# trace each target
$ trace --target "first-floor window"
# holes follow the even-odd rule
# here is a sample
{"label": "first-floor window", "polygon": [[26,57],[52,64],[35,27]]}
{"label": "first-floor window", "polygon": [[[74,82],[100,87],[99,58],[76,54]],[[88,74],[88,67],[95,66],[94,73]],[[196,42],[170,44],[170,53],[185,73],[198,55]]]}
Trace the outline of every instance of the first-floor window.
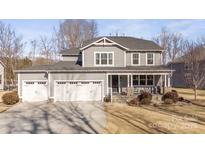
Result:
{"label": "first-floor window", "polygon": [[2,84],[2,75],[0,75],[0,84]]}
{"label": "first-floor window", "polygon": [[153,75],[147,75],[147,85],[153,85],[153,81],[154,83],[153,79]]}
{"label": "first-floor window", "polygon": [[139,75],[133,75],[133,85],[139,85]]}
{"label": "first-floor window", "polygon": [[152,75],[133,75],[133,86],[144,85],[154,85],[154,76]]}
{"label": "first-floor window", "polygon": [[98,65],[106,65],[104,66],[109,65],[113,65],[113,53],[108,53],[110,52],[106,53],[102,53],[104,52],[100,53],[95,53],[95,64]]}
{"label": "first-floor window", "polygon": [[146,75],[140,75],[140,85],[146,85]]}

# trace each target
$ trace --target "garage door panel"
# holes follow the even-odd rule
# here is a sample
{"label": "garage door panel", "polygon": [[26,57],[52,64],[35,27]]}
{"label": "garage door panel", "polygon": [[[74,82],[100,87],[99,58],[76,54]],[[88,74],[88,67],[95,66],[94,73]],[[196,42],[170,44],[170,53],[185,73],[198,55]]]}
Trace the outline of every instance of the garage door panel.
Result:
{"label": "garage door panel", "polygon": [[59,85],[57,80],[54,88],[55,90],[55,95],[54,93],[55,101],[98,101],[102,99],[102,94],[101,96],[102,88],[102,82],[98,81],[99,82],[89,81],[80,81],[74,82],[70,81],[66,81],[66,86]]}
{"label": "garage door panel", "polygon": [[22,92],[22,101],[24,102],[28,102],[43,101],[47,101],[48,99],[48,86],[47,81],[23,81]]}

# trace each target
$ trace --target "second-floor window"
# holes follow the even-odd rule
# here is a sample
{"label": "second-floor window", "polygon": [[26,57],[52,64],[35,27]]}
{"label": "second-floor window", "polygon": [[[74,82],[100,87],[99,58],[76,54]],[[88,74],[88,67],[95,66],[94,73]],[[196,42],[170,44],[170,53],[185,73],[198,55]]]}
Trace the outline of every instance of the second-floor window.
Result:
{"label": "second-floor window", "polygon": [[113,53],[109,52],[99,52],[95,53],[95,65],[100,66],[110,66],[108,65],[112,66],[113,64]]}
{"label": "second-floor window", "polygon": [[137,65],[141,62],[138,61],[140,60],[139,57],[139,53],[133,53],[132,56],[132,61],[133,65]]}
{"label": "second-floor window", "polygon": [[152,53],[147,53],[147,64],[150,65],[154,64],[154,54]]}

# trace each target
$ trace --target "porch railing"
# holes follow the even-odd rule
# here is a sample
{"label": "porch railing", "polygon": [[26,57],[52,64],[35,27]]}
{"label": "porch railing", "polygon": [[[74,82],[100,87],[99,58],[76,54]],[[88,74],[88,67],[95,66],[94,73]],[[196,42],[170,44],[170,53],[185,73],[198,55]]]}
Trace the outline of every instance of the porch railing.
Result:
{"label": "porch railing", "polygon": [[135,86],[133,87],[134,89],[134,93],[140,93],[142,91],[146,91],[152,93],[157,93],[158,91],[158,90],[157,86]]}
{"label": "porch railing", "polygon": [[[152,93],[159,93],[160,91],[158,86],[136,86],[132,87],[134,89],[134,93],[137,94],[138,94],[142,91],[146,91]],[[118,88],[113,88],[109,87],[109,94],[119,94]],[[120,89],[120,93],[125,92],[127,92],[128,87],[121,87]]]}

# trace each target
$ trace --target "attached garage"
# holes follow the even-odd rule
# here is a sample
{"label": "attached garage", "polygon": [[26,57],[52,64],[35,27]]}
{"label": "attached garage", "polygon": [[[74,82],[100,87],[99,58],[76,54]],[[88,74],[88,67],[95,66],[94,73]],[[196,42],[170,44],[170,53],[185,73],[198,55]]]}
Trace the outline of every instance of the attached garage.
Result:
{"label": "attached garage", "polygon": [[103,89],[102,91],[103,85],[102,81],[85,81],[87,80],[81,81],[69,81],[63,80],[65,81],[54,81],[54,101],[101,101],[102,99],[103,93],[102,95]]}
{"label": "attached garage", "polygon": [[27,80],[26,81],[22,81],[22,101],[25,102],[34,102],[41,101],[39,102],[46,101],[48,100],[48,82],[46,81]]}

